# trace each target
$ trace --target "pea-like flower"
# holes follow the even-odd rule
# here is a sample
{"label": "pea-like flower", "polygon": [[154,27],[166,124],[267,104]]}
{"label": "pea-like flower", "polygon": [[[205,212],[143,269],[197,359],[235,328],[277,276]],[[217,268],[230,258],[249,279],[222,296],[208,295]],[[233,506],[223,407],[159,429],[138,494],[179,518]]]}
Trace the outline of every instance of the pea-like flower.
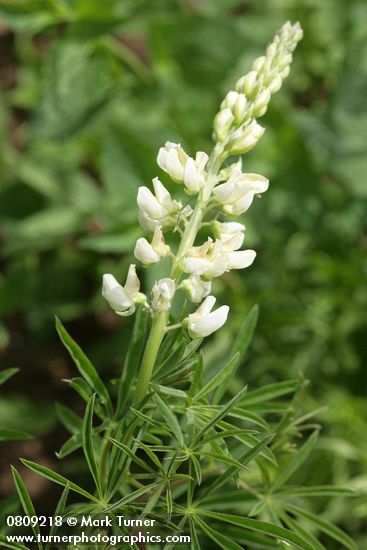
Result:
{"label": "pea-like flower", "polygon": [[223,244],[224,248],[228,247],[228,251],[232,251],[240,249],[244,241],[245,227],[243,224],[236,222],[219,222],[215,220],[212,225],[213,230],[214,234]]}
{"label": "pea-like flower", "polygon": [[221,206],[224,213],[233,216],[237,216],[247,211],[251,205],[256,194],[260,194],[264,192],[268,189],[269,182],[267,178],[258,174],[250,173],[241,173],[235,172],[231,178],[226,182],[216,186],[213,192],[215,198]]}
{"label": "pea-like flower", "polygon": [[253,262],[256,256],[256,252],[252,250],[235,250],[236,246],[236,237],[223,243],[219,240],[214,241],[209,237],[207,241],[201,246],[191,248],[181,262],[181,267],[184,272],[197,275],[206,281],[215,278],[232,269],[241,269],[249,267]]}
{"label": "pea-like flower", "polygon": [[193,338],[200,338],[208,336],[223,326],[227,320],[229,308],[226,304],[213,311],[211,311],[216,301],[215,296],[208,296],[202,303],[196,311],[188,316],[184,323],[188,328],[190,336]]}
{"label": "pea-like flower", "polygon": [[209,158],[207,154],[203,152],[197,152],[195,159],[189,157],[183,149],[180,144],[176,144],[171,142],[166,142],[165,146],[160,148],[157,159],[157,162],[161,169],[165,171],[173,180],[180,183],[184,183],[187,193],[192,194],[198,193],[205,183],[205,167]]}
{"label": "pea-like flower", "polygon": [[173,200],[170,194],[158,178],[154,178],[153,181],[154,195],[148,187],[142,186],[138,188],[137,202],[139,209],[139,221],[142,227],[148,231],[154,231],[155,227],[168,227],[176,224],[178,215],[183,205],[179,201]]}
{"label": "pea-like flower", "polygon": [[112,274],[103,274],[102,296],[116,313],[121,316],[127,316],[132,315],[135,311],[137,303],[147,304],[146,296],[139,292],[140,288],[140,282],[136,272],[136,266],[132,263],[129,267],[127,278],[124,286],[121,285]]}
{"label": "pea-like flower", "polygon": [[135,257],[145,265],[151,265],[157,263],[160,259],[164,257],[168,254],[170,250],[169,246],[165,244],[165,241],[163,235],[162,230],[157,226],[154,231],[153,238],[150,244],[145,238],[139,238],[136,243],[135,247],[134,252]]}
{"label": "pea-like flower", "polygon": [[171,278],[164,278],[155,282],[152,291],[152,300],[151,304],[154,311],[160,313],[168,311],[170,309],[172,300],[175,293],[176,288],[175,283]]}

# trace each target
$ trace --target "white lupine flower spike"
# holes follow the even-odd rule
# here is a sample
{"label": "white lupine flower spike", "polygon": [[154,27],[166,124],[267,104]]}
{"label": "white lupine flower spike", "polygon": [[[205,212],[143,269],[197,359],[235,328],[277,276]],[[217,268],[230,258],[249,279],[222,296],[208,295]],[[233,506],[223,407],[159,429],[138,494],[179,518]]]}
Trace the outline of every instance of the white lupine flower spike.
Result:
{"label": "white lupine flower spike", "polygon": [[[179,144],[167,141],[158,151],[157,164],[174,182],[182,184],[182,188],[189,197],[184,203],[174,198],[158,178],[153,178],[153,189],[143,186],[138,188],[137,202],[139,210],[139,221],[143,228],[153,234],[150,241],[143,237],[137,240],[134,251],[135,257],[146,267],[156,264],[165,257],[167,261],[161,264],[161,272],[171,261],[171,267],[164,277],[155,282],[149,295],[150,301],[140,291],[140,284],[134,265],[130,266],[125,286],[120,285],[112,274],[104,274],[102,294],[118,315],[131,315],[139,302],[143,304],[152,319],[135,392],[134,403],[138,403],[147,394],[154,366],[163,340],[167,331],[186,329],[191,338],[205,338],[223,326],[228,317],[229,307],[225,305],[213,310],[216,299],[212,294],[212,280],[230,271],[248,268],[255,261],[256,253],[253,249],[242,249],[245,237],[245,225],[235,218],[247,212],[256,197],[267,191],[270,182],[264,175],[243,172],[241,158],[229,165],[224,164],[231,156],[247,154],[259,141],[265,130],[256,120],[267,111],[272,94],[278,91],[289,72],[294,50],[302,35],[302,30],[298,23],[292,26],[288,21],[276,35],[263,56],[256,59],[248,73],[237,80],[234,88],[227,93],[214,120],[214,134],[215,145],[210,156],[200,150],[191,158]],[[186,293],[185,314],[182,314],[183,306],[173,309],[178,317],[171,323],[171,310],[178,291]],[[177,231],[180,236],[177,248],[172,250],[165,240],[165,233],[169,230]],[[196,242],[203,227],[211,233],[204,242]],[[195,311],[186,313],[187,300],[189,309],[194,304],[201,304]]]}

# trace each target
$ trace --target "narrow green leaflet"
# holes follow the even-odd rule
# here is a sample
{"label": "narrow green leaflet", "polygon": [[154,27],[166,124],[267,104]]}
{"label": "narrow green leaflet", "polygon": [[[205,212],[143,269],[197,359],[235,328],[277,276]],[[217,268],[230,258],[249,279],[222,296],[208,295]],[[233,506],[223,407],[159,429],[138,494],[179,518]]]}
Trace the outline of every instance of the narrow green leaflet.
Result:
{"label": "narrow green leaflet", "polygon": [[157,474],[145,461],[136,456],[132,450],[127,446],[121,442],[118,441],[112,438],[109,438],[112,443],[117,447],[123,451],[126,455],[143,469],[149,472],[154,476]]}
{"label": "narrow green leaflet", "polygon": [[245,392],[247,388],[245,387],[227,403],[222,407],[219,410],[210,420],[205,423],[205,424],[201,429],[196,435],[194,439],[192,444],[195,446],[202,436],[206,432],[217,424],[221,419],[227,415],[229,411],[233,408]]}
{"label": "narrow green leaflet", "polygon": [[65,487],[67,484],[71,490],[77,493],[94,502],[99,503],[98,499],[74,483],[46,467],[40,465],[29,460],[24,459],[20,459],[24,465],[28,467],[28,468],[49,480],[54,482]]}
{"label": "narrow green leaflet", "polygon": [[312,513],[292,505],[287,504],[283,506],[291,513],[304,518],[316,527],[335,540],[350,550],[358,550],[358,548],[354,541],[345,533],[340,529],[326,520]]}
{"label": "narrow green leaflet", "polygon": [[238,351],[225,365],[223,369],[218,372],[193,398],[194,402],[196,402],[207,394],[223,384],[232,374],[239,361],[240,354]]}
{"label": "narrow green leaflet", "polygon": [[287,527],[300,535],[310,542],[313,546],[315,550],[326,550],[324,546],[312,535],[309,530],[306,531],[299,523],[299,522],[295,520],[285,513],[282,513],[280,517],[282,521]]}
{"label": "narrow green leaflet", "polygon": [[190,525],[191,545],[191,550],[201,550],[201,547],[199,542],[196,528],[195,523],[192,517],[189,518]]}
{"label": "narrow green leaflet", "polygon": [[4,536],[0,534],[0,546],[9,550],[29,550],[29,548],[17,543],[8,542],[5,536]]}
{"label": "narrow green leaflet", "polygon": [[33,438],[33,436],[32,435],[22,431],[10,429],[2,428],[0,428],[0,442],[2,441],[19,440],[28,440]]}
{"label": "narrow green leaflet", "polygon": [[184,442],[184,438],[181,429],[180,425],[176,417],[173,413],[171,409],[163,398],[157,394],[153,394],[153,399],[155,403],[160,411],[165,421],[171,430],[173,434],[179,445],[183,446]]}
{"label": "narrow green leaflet", "polygon": [[144,486],[123,497],[104,510],[107,512],[110,512],[127,504],[139,498],[159,486],[160,482],[156,482]]}
{"label": "narrow green leaflet", "polygon": [[[66,485],[62,493],[54,512],[54,517],[58,516],[58,515],[62,516],[64,512],[67,500],[69,493],[69,485]],[[52,542],[52,538],[56,533],[58,528],[55,523],[56,522],[53,522],[49,534],[51,538],[50,539],[45,548],[45,550],[50,550]]]}
{"label": "narrow green leaflet", "polygon": [[262,521],[239,516],[228,514],[214,512],[200,509],[196,509],[197,514],[198,514],[215,519],[219,521],[227,522],[234,525],[248,529],[260,532],[266,535],[282,540],[286,542],[295,544],[297,548],[304,550],[314,550],[312,546],[302,537],[284,528],[274,524]]}
{"label": "narrow green leaflet", "polygon": [[106,408],[108,415],[112,416],[112,406],[109,394],[106,388],[93,365],[75,341],[71,337],[62,324],[60,320],[56,317],[56,328],[62,342],[68,351],[79,371],[88,383],[94,390]]}
{"label": "narrow green leaflet", "polygon": [[132,381],[140,364],[140,361],[144,347],[143,345],[145,336],[148,318],[142,307],[137,309],[133,332],[123,367],[121,379],[119,386],[116,414],[119,417],[122,413],[127,402],[132,386]]}
{"label": "narrow green leaflet", "polygon": [[284,382],[276,383],[264,386],[258,389],[249,391],[247,393],[240,405],[246,408],[253,405],[260,403],[266,402],[271,400],[294,392],[295,389],[300,386],[301,382],[297,379]]}
{"label": "narrow green leaflet", "polygon": [[66,429],[67,429],[73,434],[80,432],[82,428],[82,419],[73,411],[64,405],[57,402],[56,409],[57,415],[59,419]]}
{"label": "narrow green leaflet", "polygon": [[[13,465],[11,468],[13,477],[17,492],[25,514],[31,517],[36,515],[34,507],[31,498],[25,485],[20,475]],[[37,522],[35,525],[31,524],[32,530],[36,538],[40,534],[40,530]],[[37,545],[40,550],[42,550],[43,546],[40,542]]]}
{"label": "narrow green leaflet", "polygon": [[302,487],[286,488],[281,491],[277,491],[277,496],[285,496],[308,497],[342,496],[352,497],[358,496],[355,491],[344,487],[336,486],[329,486],[324,486]]}
{"label": "narrow green leaflet", "polygon": [[244,550],[241,546],[218,531],[215,530],[208,525],[197,517],[195,517],[194,521],[209,538],[211,538],[216,544],[218,546],[224,550]]}
{"label": "narrow green leaflet", "polygon": [[94,394],[90,399],[87,405],[82,426],[82,437],[83,449],[86,460],[89,468],[92,475],[98,492],[101,497],[102,491],[101,483],[93,446],[93,424],[92,426],[94,406],[95,396]]}
{"label": "narrow green leaflet", "polygon": [[[206,497],[214,491],[221,487],[225,483],[234,475],[236,474],[237,470],[237,466],[232,466],[222,474],[214,480],[214,482],[209,485],[205,491],[200,497],[196,504],[202,501]],[[242,454],[237,460],[244,466],[248,464],[261,452],[274,437],[273,433],[272,435],[267,436],[260,442],[249,450]]]}
{"label": "narrow green leaflet", "polygon": [[[234,375],[237,369],[244,357],[252,340],[258,318],[259,308],[255,304],[245,318],[243,323],[236,337],[232,347],[232,351],[238,357],[233,369],[232,375]],[[224,394],[228,384],[228,378],[218,389],[215,396],[214,402],[218,403]]]}
{"label": "narrow green leaflet", "polygon": [[318,432],[316,431],[311,434],[311,435],[306,442],[294,456],[286,467],[281,472],[275,479],[272,485],[272,492],[275,492],[288,481],[289,478],[298,470],[308,457],[313,449],[318,439]]}
{"label": "narrow green leaflet", "polygon": [[6,369],[0,372],[0,385],[2,385],[4,383],[15,374],[20,370],[17,368],[8,368],[10,369]]}

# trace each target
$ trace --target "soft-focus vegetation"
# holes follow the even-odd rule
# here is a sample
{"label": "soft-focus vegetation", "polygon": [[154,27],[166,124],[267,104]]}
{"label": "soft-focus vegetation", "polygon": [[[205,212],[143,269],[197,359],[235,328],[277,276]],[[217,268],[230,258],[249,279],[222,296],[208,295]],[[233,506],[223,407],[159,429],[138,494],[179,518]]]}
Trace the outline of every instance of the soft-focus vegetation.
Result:
{"label": "soft-focus vegetation", "polygon": [[[271,184],[265,200],[258,200],[244,220],[248,230],[247,243],[258,251],[257,265],[243,272],[230,273],[215,289],[231,307],[230,323],[213,339],[205,354],[210,369],[227,356],[232,334],[254,303],[260,303],[260,317],[252,346],[230,389],[234,396],[246,382],[250,389],[303,376],[311,381],[303,407],[305,412],[326,405],[317,418],[324,429],[316,448],[297,474],[297,482],[314,485],[342,484],[359,492],[355,499],[326,496],[302,506],[343,527],[361,549],[366,547],[367,442],[366,349],[366,215],[367,123],[366,4],[361,0],[268,0],[263,2],[230,0],[159,0],[68,0],[11,2],[0,1],[1,102],[0,107],[0,226],[2,274],[0,280],[0,343],[3,368],[19,367],[21,371],[1,387],[0,411],[1,427],[35,434],[36,441],[8,444],[3,461],[6,465],[22,455],[60,469],[53,452],[66,437],[59,429],[53,399],[67,401],[76,411],[82,405],[59,380],[71,377],[72,368],[54,334],[53,316],[57,313],[101,371],[117,378],[132,331],[132,322],[115,318],[100,298],[101,274],[107,272],[125,274],[136,238],[142,234],[136,220],[136,189],[156,176],[155,155],[166,139],[181,142],[187,151],[209,150],[208,131],[221,98],[237,77],[245,73],[266,42],[286,19],[301,21],[305,36],[294,58],[292,76],[275,98],[262,122],[267,128],[264,138],[246,160],[246,171],[257,171],[269,177]],[[7,508],[14,507],[8,473],[3,467],[1,487]],[[80,458],[69,458],[64,475],[82,475]],[[339,542],[323,541],[329,550],[340,549]],[[34,491],[41,498],[44,486]]]}

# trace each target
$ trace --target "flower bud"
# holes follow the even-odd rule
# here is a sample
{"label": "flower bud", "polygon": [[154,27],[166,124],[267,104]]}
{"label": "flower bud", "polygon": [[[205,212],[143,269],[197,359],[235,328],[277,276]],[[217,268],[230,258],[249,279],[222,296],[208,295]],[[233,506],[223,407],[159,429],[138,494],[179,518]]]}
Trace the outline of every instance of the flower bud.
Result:
{"label": "flower bud", "polygon": [[155,282],[152,291],[152,302],[151,304],[154,311],[160,313],[168,311],[170,309],[172,300],[176,289],[175,284],[173,280],[169,278],[164,278]]}
{"label": "flower bud", "polygon": [[236,88],[237,91],[243,93],[247,98],[251,99],[257,88],[258,82],[258,73],[256,70],[252,70],[246,75],[237,81]]}
{"label": "flower bud", "polygon": [[243,154],[247,152],[253,148],[264,133],[265,129],[261,126],[254,120],[249,124],[241,127],[233,133],[226,147],[230,152],[232,154]]}
{"label": "flower bud", "polygon": [[224,325],[228,317],[229,307],[225,305],[220,307],[216,311],[211,311],[216,301],[215,296],[208,296],[194,313],[190,314],[184,323],[188,326],[189,334],[192,338],[202,338],[208,336],[220,328]]}
{"label": "flower bud", "polygon": [[253,71],[258,73],[259,72],[261,71],[264,65],[266,58],[265,56],[261,56],[254,61],[252,67]]}
{"label": "flower bud", "polygon": [[256,98],[253,105],[253,109],[252,113],[254,117],[258,117],[263,115],[266,112],[268,104],[270,100],[271,96],[271,94],[269,90],[265,88]]}
{"label": "flower bud", "polygon": [[214,130],[217,141],[223,141],[227,136],[230,128],[234,119],[232,112],[229,108],[225,108],[218,112],[214,120]]}

